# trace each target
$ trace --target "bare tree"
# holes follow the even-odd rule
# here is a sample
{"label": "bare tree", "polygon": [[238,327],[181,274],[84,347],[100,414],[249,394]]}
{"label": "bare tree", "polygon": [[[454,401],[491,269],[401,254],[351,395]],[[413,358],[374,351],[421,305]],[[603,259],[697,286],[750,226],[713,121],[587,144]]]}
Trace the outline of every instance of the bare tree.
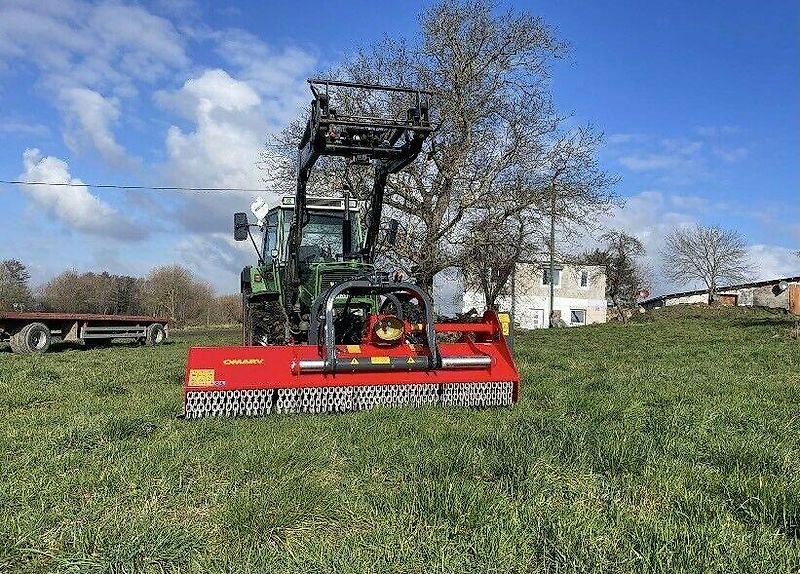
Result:
{"label": "bare tree", "polygon": [[216,302],[217,313],[216,321],[222,324],[242,323],[242,297],[238,294],[227,294],[216,297]]}
{"label": "bare tree", "polygon": [[[568,238],[577,233],[594,227],[600,214],[606,213],[617,201],[612,189],[619,179],[601,168],[597,156],[597,150],[604,136],[591,126],[581,126],[564,134],[556,132],[543,139],[547,145],[539,154],[529,154],[518,163],[520,168],[512,181],[492,181],[492,191],[485,195],[485,205],[470,211],[474,213],[457,244],[467,241],[468,249],[462,249],[459,258],[468,283],[482,290],[488,305],[504,290],[511,273],[518,263],[530,261],[545,252],[548,256],[551,276],[558,257],[556,253],[556,235]],[[480,247],[471,247],[478,239]]]}
{"label": "bare tree", "polygon": [[166,315],[179,327],[191,324],[210,324],[214,299],[213,290],[209,284],[194,277],[190,269],[179,265],[168,265],[154,268],[149,274],[145,282],[145,295],[148,312],[154,315]]}
{"label": "bare tree", "polygon": [[487,308],[495,308],[499,297],[507,294],[510,278],[520,263],[533,261],[542,246],[539,235],[536,231],[540,223],[540,216],[534,211],[520,211],[509,215],[494,206],[487,206],[486,210],[478,210],[471,221],[466,225],[464,235],[455,242],[459,251],[458,260],[466,288],[482,292]]}
{"label": "bare tree", "polygon": [[[495,12],[493,3],[483,0],[444,0],[431,5],[421,16],[420,37],[410,42],[387,40],[360,52],[334,75],[355,82],[414,86],[436,92],[430,104],[437,130],[428,140],[421,159],[389,179],[385,195],[386,216],[396,218],[400,223],[397,244],[384,254],[396,265],[412,272],[422,286],[431,290],[435,274],[455,264],[459,256],[452,240],[464,231],[459,227],[473,208],[485,206],[495,186],[520,179],[525,159],[543,153],[543,137],[553,132],[559,120],[554,113],[547,82],[550,62],[564,53],[565,47],[541,19],[527,13]],[[309,189],[341,184],[341,162],[321,162]],[[266,162],[270,179],[292,179],[295,175],[287,168],[287,162]],[[361,183],[370,173],[351,171],[355,193],[369,187]],[[281,143],[297,143],[299,124],[286,131]],[[346,105],[356,107],[373,105],[354,96]]]}
{"label": "bare tree", "polygon": [[90,293],[85,284],[80,273],[73,269],[62,272],[40,287],[39,298],[45,310],[72,313],[89,313],[95,311],[90,302]]}
{"label": "bare tree", "polygon": [[645,248],[639,239],[621,231],[611,231],[602,235],[601,239],[605,244],[605,249],[597,249],[584,255],[582,259],[587,264],[604,266],[606,275],[606,296],[611,299],[620,319],[623,323],[627,321],[625,309],[635,306],[639,290],[645,287],[647,272],[641,261],[641,257],[645,254]]}
{"label": "bare tree", "polygon": [[42,306],[49,310],[61,312],[115,314],[136,314],[144,312],[143,305],[143,297],[140,281],[132,277],[115,275],[104,271],[100,273],[89,272],[79,273],[73,269],[61,273],[42,286],[39,295]]}
{"label": "bare tree", "polygon": [[693,227],[676,229],[666,237],[666,243],[661,255],[663,274],[669,279],[677,282],[702,281],[708,289],[708,302],[712,303],[716,300],[717,288],[721,282],[733,283],[745,280],[752,275],[752,268],[749,262],[745,242],[742,236],[735,230],[697,224]]}

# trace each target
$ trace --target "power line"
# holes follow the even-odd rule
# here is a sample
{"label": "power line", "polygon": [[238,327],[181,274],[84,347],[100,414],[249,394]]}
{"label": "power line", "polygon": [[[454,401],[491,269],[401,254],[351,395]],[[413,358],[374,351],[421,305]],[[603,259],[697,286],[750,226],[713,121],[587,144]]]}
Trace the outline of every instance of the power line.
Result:
{"label": "power line", "polygon": [[79,187],[99,188],[104,189],[137,190],[172,191],[222,192],[259,192],[290,193],[294,191],[290,189],[244,188],[214,187],[196,187],[174,186],[153,186],[131,185],[76,183],[69,183],[59,182],[55,183],[38,181],[6,180],[0,180],[0,184],[30,185],[35,186]]}

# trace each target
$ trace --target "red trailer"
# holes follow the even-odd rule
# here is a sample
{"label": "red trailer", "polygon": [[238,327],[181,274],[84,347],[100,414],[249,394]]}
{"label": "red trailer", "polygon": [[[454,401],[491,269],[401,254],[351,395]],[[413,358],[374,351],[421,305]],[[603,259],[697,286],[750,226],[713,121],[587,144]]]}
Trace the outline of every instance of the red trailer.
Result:
{"label": "red trailer", "polygon": [[58,313],[30,312],[0,312],[0,340],[7,340],[15,353],[29,354],[46,352],[54,340],[82,342],[87,346],[102,346],[110,344],[113,339],[125,339],[149,345],[160,345],[168,336],[168,319],[144,316]]}

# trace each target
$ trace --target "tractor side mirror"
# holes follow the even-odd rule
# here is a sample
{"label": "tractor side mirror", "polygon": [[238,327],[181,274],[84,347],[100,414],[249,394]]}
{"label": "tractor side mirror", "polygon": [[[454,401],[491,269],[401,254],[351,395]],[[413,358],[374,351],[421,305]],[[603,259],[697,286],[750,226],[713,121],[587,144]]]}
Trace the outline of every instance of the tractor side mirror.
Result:
{"label": "tractor side mirror", "polygon": [[393,218],[389,220],[389,227],[387,237],[387,241],[389,245],[394,246],[396,243],[397,235],[399,224],[396,219]]}
{"label": "tractor side mirror", "polygon": [[235,241],[243,241],[247,239],[249,234],[249,223],[247,214],[244,212],[238,212],[234,214],[234,237]]}

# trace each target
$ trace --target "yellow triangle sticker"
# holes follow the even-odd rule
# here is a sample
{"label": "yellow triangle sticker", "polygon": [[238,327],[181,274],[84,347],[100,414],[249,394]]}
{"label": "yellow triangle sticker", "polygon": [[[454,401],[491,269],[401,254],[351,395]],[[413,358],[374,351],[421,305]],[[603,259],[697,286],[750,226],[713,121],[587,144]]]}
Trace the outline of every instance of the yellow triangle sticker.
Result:
{"label": "yellow triangle sticker", "polygon": [[415,361],[413,357],[411,356],[409,356],[407,362],[407,364],[415,364]]}
{"label": "yellow triangle sticker", "polygon": [[360,362],[356,359],[358,358],[353,358],[350,363],[352,365],[358,365],[359,363]]}

